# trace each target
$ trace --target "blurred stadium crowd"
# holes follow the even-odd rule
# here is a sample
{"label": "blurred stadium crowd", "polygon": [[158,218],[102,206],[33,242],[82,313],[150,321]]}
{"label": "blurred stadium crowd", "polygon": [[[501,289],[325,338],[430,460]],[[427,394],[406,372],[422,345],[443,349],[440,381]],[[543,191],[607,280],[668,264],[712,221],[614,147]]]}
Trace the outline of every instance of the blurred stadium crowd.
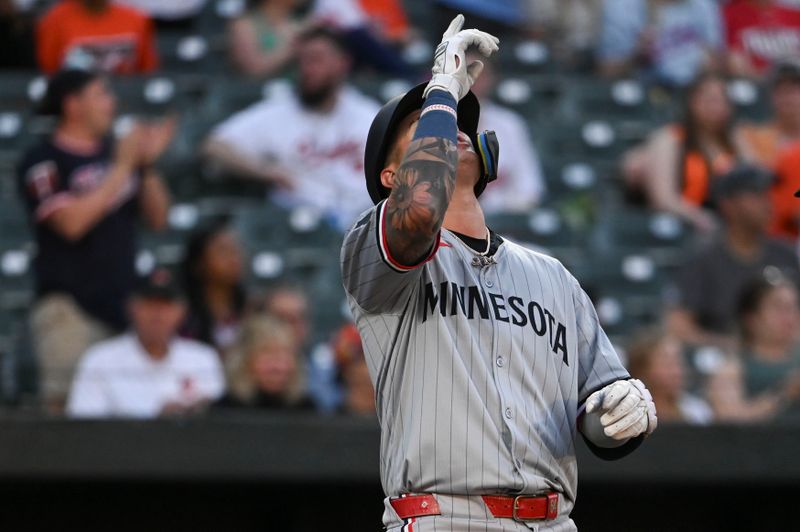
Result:
{"label": "blurred stadium crowd", "polygon": [[343,232],[371,203],[363,182],[363,149],[371,120],[380,104],[427,77],[437,36],[455,12],[465,12],[467,23],[500,36],[502,50],[473,89],[482,100],[481,129],[496,129],[501,145],[500,176],[481,198],[491,228],[507,237],[560,258],[577,276],[595,301],[602,322],[635,376],[647,383],[663,421],[694,423],[763,421],[800,413],[800,323],[798,241],[800,170],[800,0],[0,0],[0,390],[5,407],[81,417],[150,417],[221,412],[227,408],[302,409],[328,414],[374,415],[373,394],[357,331],[348,318],[337,259]]}

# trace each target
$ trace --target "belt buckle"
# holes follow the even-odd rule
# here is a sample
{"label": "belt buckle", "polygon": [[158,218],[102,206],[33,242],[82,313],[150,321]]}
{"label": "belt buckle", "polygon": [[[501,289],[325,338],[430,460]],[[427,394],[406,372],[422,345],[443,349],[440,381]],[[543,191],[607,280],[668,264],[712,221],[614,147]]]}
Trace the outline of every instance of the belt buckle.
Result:
{"label": "belt buckle", "polygon": [[519,495],[514,498],[512,510],[512,520],[519,522],[525,522],[538,521],[543,519],[537,518],[522,518],[518,516],[519,504],[520,499],[538,498],[538,496],[524,495]]}
{"label": "belt buckle", "polygon": [[[519,522],[542,521],[555,519],[558,514],[558,492],[549,492],[541,495],[519,495],[514,498],[512,510],[512,520]],[[532,498],[546,498],[546,515],[542,518],[521,518],[518,514],[520,499],[530,499]]]}

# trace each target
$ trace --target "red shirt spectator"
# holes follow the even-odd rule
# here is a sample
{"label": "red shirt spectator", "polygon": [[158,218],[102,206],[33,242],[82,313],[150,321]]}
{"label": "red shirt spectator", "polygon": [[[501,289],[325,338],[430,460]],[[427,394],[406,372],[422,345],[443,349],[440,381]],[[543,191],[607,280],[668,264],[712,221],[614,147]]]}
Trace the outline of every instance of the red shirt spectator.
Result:
{"label": "red shirt spectator", "polygon": [[775,170],[777,180],[771,191],[771,195],[773,206],[773,220],[770,231],[774,236],[784,237],[790,240],[796,239],[800,233],[800,201],[793,195],[800,187],[800,140],[790,147],[786,148],[776,162]]}
{"label": "red shirt spectator", "polygon": [[729,67],[734,75],[757,76],[776,60],[800,55],[800,10],[773,0],[734,0],[725,6],[724,13],[727,30],[727,41],[730,52]]}
{"label": "red shirt spectator", "polygon": [[158,65],[158,60],[151,21],[147,16],[132,8],[111,4],[109,0],[64,0],[48,11],[40,21],[37,30],[37,51],[40,68],[47,73],[55,72],[63,66],[70,66],[121,74],[129,74],[154,71]]}

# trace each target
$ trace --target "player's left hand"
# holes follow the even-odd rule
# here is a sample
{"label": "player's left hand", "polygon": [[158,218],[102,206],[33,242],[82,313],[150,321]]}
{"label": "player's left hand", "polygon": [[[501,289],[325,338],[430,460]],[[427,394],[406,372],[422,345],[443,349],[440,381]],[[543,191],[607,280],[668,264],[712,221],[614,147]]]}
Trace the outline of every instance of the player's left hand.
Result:
{"label": "player's left hand", "polygon": [[432,71],[432,76],[423,93],[425,98],[434,89],[447,90],[452,94],[456,101],[460,101],[469,91],[472,85],[480,74],[484,66],[482,62],[478,60],[466,64],[465,54],[468,47],[476,46],[479,52],[487,57],[499,50],[499,39],[491,34],[475,29],[462,30],[464,22],[464,16],[459,14],[453,20],[443,35],[442,41],[436,49]]}
{"label": "player's left hand", "polygon": [[643,434],[650,434],[656,429],[657,423],[656,409],[650,393],[641,381],[637,379],[617,381],[590,395],[586,402],[586,412],[601,414],[600,420],[606,436],[619,440],[624,440]]}

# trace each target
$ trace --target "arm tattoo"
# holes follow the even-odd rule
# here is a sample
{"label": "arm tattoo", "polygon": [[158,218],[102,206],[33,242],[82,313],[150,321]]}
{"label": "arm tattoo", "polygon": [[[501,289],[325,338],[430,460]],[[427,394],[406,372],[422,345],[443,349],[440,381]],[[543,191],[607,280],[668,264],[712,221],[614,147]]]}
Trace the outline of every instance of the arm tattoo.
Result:
{"label": "arm tattoo", "polygon": [[392,256],[405,265],[417,264],[429,254],[440,229],[455,186],[456,170],[458,160],[457,147],[451,140],[437,137],[424,137],[411,142],[402,163],[396,173],[394,185],[386,204],[386,236]]}

